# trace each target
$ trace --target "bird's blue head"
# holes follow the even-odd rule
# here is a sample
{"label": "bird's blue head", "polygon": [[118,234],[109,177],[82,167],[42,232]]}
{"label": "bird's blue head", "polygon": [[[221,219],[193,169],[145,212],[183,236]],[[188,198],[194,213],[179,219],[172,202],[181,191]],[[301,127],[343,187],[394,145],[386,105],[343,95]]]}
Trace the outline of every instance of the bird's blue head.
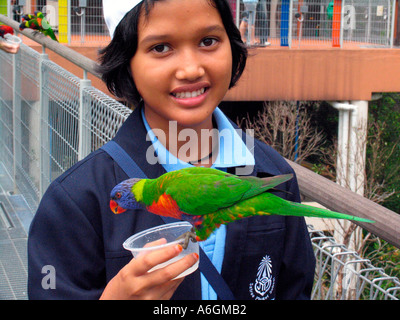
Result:
{"label": "bird's blue head", "polygon": [[132,188],[137,182],[142,180],[137,178],[133,178],[131,179],[125,180],[115,186],[111,192],[110,197],[110,207],[114,214],[118,214],[124,212],[129,209],[135,209],[142,208],[136,200],[133,191],[132,193]]}

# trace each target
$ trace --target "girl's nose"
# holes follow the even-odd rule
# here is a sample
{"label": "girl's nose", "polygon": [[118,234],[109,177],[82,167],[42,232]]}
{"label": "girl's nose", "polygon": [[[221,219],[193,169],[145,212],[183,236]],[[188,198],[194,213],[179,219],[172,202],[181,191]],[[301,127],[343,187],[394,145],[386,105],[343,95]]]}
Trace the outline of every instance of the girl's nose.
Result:
{"label": "girl's nose", "polygon": [[176,74],[176,78],[179,80],[183,80],[194,81],[204,76],[205,72],[204,68],[201,63],[199,59],[195,54],[191,53],[188,53],[181,57],[181,58],[178,64],[179,64],[177,68]]}

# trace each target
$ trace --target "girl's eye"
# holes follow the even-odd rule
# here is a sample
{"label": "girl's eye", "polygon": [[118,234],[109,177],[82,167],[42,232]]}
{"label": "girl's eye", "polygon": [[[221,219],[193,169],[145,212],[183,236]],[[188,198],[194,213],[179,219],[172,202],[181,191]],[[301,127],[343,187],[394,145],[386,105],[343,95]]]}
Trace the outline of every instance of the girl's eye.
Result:
{"label": "girl's eye", "polygon": [[152,48],[152,52],[153,51],[157,53],[163,53],[168,52],[170,48],[166,45],[162,44],[158,45],[157,45]]}
{"label": "girl's eye", "polygon": [[207,47],[211,46],[217,43],[218,40],[217,39],[208,37],[208,38],[203,39],[200,44],[200,46]]}

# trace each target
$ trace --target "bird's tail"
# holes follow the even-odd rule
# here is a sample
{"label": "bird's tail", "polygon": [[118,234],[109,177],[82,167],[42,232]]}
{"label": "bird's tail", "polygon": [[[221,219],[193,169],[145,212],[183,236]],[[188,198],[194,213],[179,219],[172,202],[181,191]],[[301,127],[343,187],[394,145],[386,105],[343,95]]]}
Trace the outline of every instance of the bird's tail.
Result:
{"label": "bird's tail", "polygon": [[[375,221],[351,215],[306,205],[285,200],[270,193],[264,193],[255,197],[254,197],[241,202],[235,205],[233,210],[239,214],[239,218],[256,215],[273,215],[314,217],[325,218],[344,219],[362,222],[374,223]],[[230,210],[232,214],[232,210]]]}

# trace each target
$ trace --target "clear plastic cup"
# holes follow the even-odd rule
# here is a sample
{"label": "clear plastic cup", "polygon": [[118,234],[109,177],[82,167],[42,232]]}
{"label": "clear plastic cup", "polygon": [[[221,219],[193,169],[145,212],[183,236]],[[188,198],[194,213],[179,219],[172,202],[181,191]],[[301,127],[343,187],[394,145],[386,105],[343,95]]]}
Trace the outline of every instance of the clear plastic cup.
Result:
{"label": "clear plastic cup", "polygon": [[15,45],[16,46],[21,44],[22,40],[21,38],[14,35],[7,33],[9,34],[4,35],[4,38],[7,43]]}
{"label": "clear plastic cup", "polygon": [[[191,231],[192,225],[187,222],[177,222],[175,223],[165,224],[145,230],[130,237],[123,243],[123,247],[131,252],[135,258],[141,255],[173,245],[182,244],[184,243],[184,239],[175,240],[180,236],[186,232]],[[149,272],[162,268],[181,259],[188,254],[195,253],[199,254],[199,246],[198,242],[192,242],[190,239],[187,249],[185,249],[176,257],[154,267]],[[176,279],[183,277],[192,273],[198,268],[198,260],[193,266],[186,270],[175,278]],[[164,244],[157,245],[153,245],[154,242],[161,239],[166,239],[161,241]]]}

